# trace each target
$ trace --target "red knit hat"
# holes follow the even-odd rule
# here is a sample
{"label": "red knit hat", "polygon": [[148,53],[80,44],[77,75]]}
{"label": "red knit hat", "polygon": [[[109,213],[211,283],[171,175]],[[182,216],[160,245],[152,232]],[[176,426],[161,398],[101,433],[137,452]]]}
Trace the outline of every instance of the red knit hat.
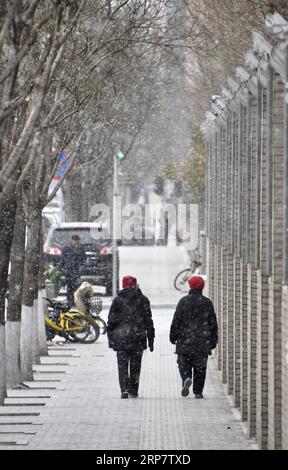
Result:
{"label": "red knit hat", "polygon": [[202,277],[200,276],[192,276],[188,281],[188,283],[191,289],[201,289],[201,291],[204,287],[205,283]]}
{"label": "red knit hat", "polygon": [[137,285],[137,279],[135,277],[131,276],[124,276],[122,280],[122,286],[123,288],[127,288],[136,287]]}

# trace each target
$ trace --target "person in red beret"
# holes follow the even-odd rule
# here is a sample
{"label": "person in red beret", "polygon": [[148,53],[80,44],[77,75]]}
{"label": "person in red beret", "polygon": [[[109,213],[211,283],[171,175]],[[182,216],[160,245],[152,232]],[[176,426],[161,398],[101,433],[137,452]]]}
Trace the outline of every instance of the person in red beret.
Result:
{"label": "person in red beret", "polygon": [[203,391],[205,383],[208,356],[218,343],[218,328],[216,316],[212,302],[202,294],[205,283],[202,277],[194,275],[188,281],[190,288],[189,294],[180,299],[174,315],[170,330],[170,342],[176,345],[177,362],[182,382],[182,388],[181,395],[187,398],[193,380],[193,392],[196,398],[203,398]]}
{"label": "person in red beret", "polygon": [[132,276],[124,276],[122,280],[122,289],[114,299],[109,310],[107,328],[107,334],[109,346],[117,353],[117,357],[119,381],[121,392],[121,398],[138,398],[138,392],[142,358],[143,352],[147,347],[147,339],[150,351],[154,351],[154,339],[155,333],[150,306],[149,299],[143,295],[137,284],[137,279]]}

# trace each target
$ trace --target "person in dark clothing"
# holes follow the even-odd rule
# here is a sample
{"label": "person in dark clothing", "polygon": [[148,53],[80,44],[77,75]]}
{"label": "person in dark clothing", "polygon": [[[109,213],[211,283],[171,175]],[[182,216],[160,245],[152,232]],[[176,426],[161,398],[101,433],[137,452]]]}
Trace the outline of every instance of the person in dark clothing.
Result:
{"label": "person in dark clothing", "polygon": [[211,355],[211,350],[215,348],[218,342],[218,330],[217,321],[212,302],[201,294],[204,287],[204,279],[200,276],[192,276],[188,281],[190,288],[189,294],[182,298],[177,305],[170,330],[170,342],[176,345],[177,362],[182,382],[182,396],[185,397],[189,395],[189,390],[192,383],[192,369],[193,371],[193,392],[196,398],[203,398],[203,392],[205,381],[208,355]]}
{"label": "person in dark clothing", "polygon": [[62,254],[61,262],[59,267],[64,275],[67,287],[67,301],[71,307],[74,303],[74,293],[79,286],[81,273],[84,266],[86,254],[84,248],[80,244],[80,236],[76,235],[72,235],[69,246],[64,247]]}
{"label": "person in dark clothing", "polygon": [[132,276],[124,276],[122,282],[122,289],[114,299],[110,308],[108,316],[107,333],[109,347],[116,351],[117,355],[118,370],[121,393],[121,398],[138,397],[139,380],[140,376],[143,351],[147,348],[147,338],[149,348],[151,352],[154,350],[154,341],[155,333],[149,301],[147,297],[143,295],[137,284],[137,279]]}

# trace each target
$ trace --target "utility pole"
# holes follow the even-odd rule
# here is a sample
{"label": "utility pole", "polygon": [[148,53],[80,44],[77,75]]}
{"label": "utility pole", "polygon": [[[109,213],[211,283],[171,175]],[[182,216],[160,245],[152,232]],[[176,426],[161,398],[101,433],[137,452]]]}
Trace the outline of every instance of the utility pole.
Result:
{"label": "utility pole", "polygon": [[113,271],[112,272],[112,289],[113,297],[117,296],[117,207],[118,185],[118,165],[116,153],[114,155],[114,161],[113,184],[113,229],[112,252],[113,260],[112,267]]}

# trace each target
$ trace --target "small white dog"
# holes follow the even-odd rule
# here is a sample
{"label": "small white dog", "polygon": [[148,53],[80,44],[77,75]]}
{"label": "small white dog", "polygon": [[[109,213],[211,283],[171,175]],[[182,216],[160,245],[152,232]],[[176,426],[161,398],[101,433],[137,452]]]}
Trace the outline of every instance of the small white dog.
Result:
{"label": "small white dog", "polygon": [[74,295],[74,300],[76,308],[80,311],[86,313],[86,303],[85,301],[93,296],[93,288],[91,284],[85,280],[75,292]]}

